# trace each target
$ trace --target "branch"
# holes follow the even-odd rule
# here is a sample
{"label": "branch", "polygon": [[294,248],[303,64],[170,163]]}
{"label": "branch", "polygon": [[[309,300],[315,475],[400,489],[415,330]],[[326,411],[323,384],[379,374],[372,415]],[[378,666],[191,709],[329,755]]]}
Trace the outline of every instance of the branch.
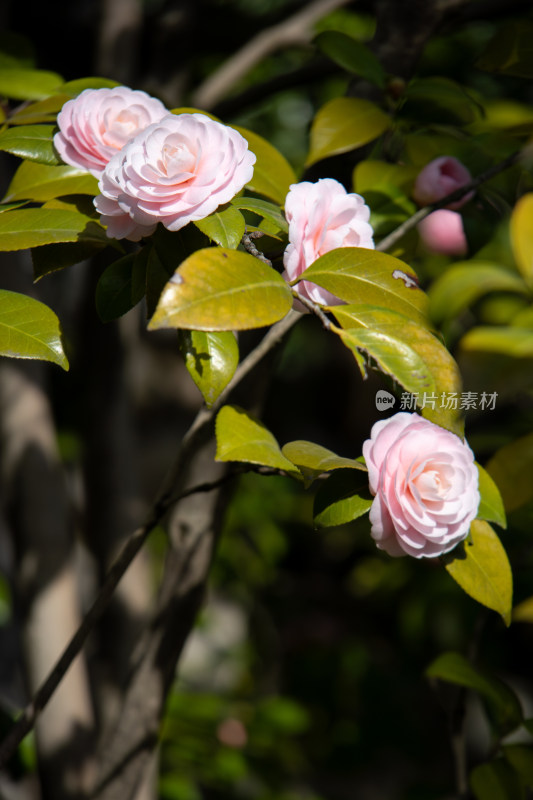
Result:
{"label": "branch", "polygon": [[248,73],[252,67],[277,50],[296,45],[307,45],[311,40],[313,33],[313,25],[320,19],[332,11],[346,4],[351,0],[315,0],[284,21],[260,32],[223,64],[198,87],[192,96],[192,105],[209,111],[236,83]]}
{"label": "branch", "polygon": [[442,208],[460,199],[498,174],[509,168],[526,155],[527,147],[521,150],[516,151],[499,163],[491,167],[464,186],[443,197],[442,199],[420,209],[386,237],[375,248],[380,251],[386,251],[419,223],[423,219],[435,210]]}

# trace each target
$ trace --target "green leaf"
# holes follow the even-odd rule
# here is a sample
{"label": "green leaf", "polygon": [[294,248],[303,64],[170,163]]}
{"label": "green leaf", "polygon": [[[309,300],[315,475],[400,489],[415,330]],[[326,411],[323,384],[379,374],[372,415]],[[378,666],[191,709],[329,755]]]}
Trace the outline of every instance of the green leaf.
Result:
{"label": "green leaf", "polygon": [[390,125],[391,121],[388,115],[373,103],[367,100],[355,98],[336,98],[327,102],[317,113],[312,123],[310,135],[310,149],[306,163],[307,167],[324,158],[350,151],[371,142],[383,133]]}
{"label": "green leaf", "polygon": [[183,262],[165,287],[154,315],[149,324],[149,329],[166,328],[183,328],[195,330],[239,330],[267,326],[283,318],[292,306],[292,294],[287,284],[275,270],[247,253],[220,248],[208,248],[196,252]]}
{"label": "green leaf", "polygon": [[356,247],[346,247],[330,251],[319,258],[299,276],[299,280],[308,280],[326,289],[345,302],[381,306],[400,313],[420,324],[427,324],[427,297],[423,291],[419,289],[416,273],[405,263],[389,255],[373,250]]}
{"label": "green leaf", "polygon": [[11,357],[44,360],[55,363],[68,371],[68,361],[63,351],[59,321],[54,312],[44,304],[30,297],[10,291],[0,290],[0,355]]}
{"label": "green leaf", "polygon": [[450,319],[457,316],[465,309],[471,306],[481,297],[490,292],[498,291],[507,292],[527,293],[527,288],[521,278],[517,274],[491,263],[478,263],[470,261],[455,264],[450,268],[433,283],[428,292],[429,300],[429,311],[431,319],[438,323],[445,319]]}
{"label": "green leaf", "polygon": [[506,759],[513,768],[521,777],[523,781],[529,788],[533,788],[533,746],[522,744],[507,744],[503,746],[503,752]]}
{"label": "green leaf", "polygon": [[419,125],[423,122],[454,124],[463,124],[472,123],[482,115],[483,110],[479,104],[461,85],[450,79],[441,77],[429,77],[415,79],[409,83],[405,92],[401,115],[417,121]]}
{"label": "green leaf", "polygon": [[138,254],[132,253],[119,259],[108,266],[102,274],[97,284],[95,295],[96,308],[102,322],[109,322],[127,313],[143,298],[144,292],[135,295],[133,289],[133,268]]}
{"label": "green leaf", "polygon": [[227,405],[223,407],[218,414],[216,420],[216,439],[217,443],[216,460],[224,462],[229,461],[247,462],[281,470],[295,476],[299,475],[298,471],[292,463],[283,455],[278,443],[273,435],[260,421],[249,415],[242,408]]}
{"label": "green leaf", "polygon": [[67,94],[58,94],[28,105],[23,105],[11,114],[9,121],[9,125],[31,125],[39,123],[55,122],[58,113],[62,107],[71,97]]}
{"label": "green leaf", "polygon": [[525,800],[525,795],[523,787],[517,774],[504,760],[500,758],[493,761],[476,766],[472,771],[470,777],[470,784],[476,800]]}
{"label": "green leaf", "polygon": [[533,193],[529,193],[521,197],[515,206],[512,213],[510,226],[512,249],[518,268],[530,287],[533,286],[533,232],[531,222],[533,218]]}
{"label": "green leaf", "polygon": [[529,79],[533,78],[533,22],[521,16],[520,19],[505,22],[497,27],[497,32],[475,65],[479,69]]}
{"label": "green leaf", "polygon": [[528,328],[492,326],[477,326],[466,333],[460,341],[460,346],[463,351],[491,352],[505,355],[515,358],[531,358],[533,354],[533,330]]}
{"label": "green leaf", "polygon": [[52,138],[54,129],[54,125],[28,125],[11,128],[0,133],[0,149],[13,154],[21,158],[50,165],[58,165],[60,162],[56,155],[53,145]]}
{"label": "green leaf", "polygon": [[[515,622],[521,622],[533,624],[533,595],[524,600],[513,608],[512,621]],[[530,721],[531,723],[529,731],[533,734],[533,721]]]}
{"label": "green leaf", "polygon": [[37,100],[48,97],[56,91],[59,85],[63,83],[63,78],[56,73],[41,70],[12,67],[13,68],[0,68],[0,95],[17,100]]}
{"label": "green leaf", "polygon": [[307,485],[311,484],[316,477],[322,473],[343,468],[362,470],[366,472],[366,467],[359,461],[339,456],[329,449],[308,441],[298,440],[285,444],[282,448],[283,455],[287,457],[300,471],[304,475]]}
{"label": "green leaf", "polygon": [[314,41],[318,48],[342,68],[363,78],[381,88],[385,88],[386,74],[380,62],[368,47],[344,33],[336,31],[324,31],[316,36]]}
{"label": "green leaf", "polygon": [[34,277],[36,281],[48,274],[82,262],[111,244],[111,240],[107,237],[104,229],[96,222],[89,220],[86,226],[79,234],[75,242],[63,242],[56,244],[48,244],[35,247],[31,250]]}
{"label": "green leaf", "polygon": [[280,152],[261,136],[245,128],[238,126],[231,126],[241,134],[248,142],[250,150],[255,154],[257,159],[254,168],[254,174],[247,188],[276,202],[283,206],[290,185],[297,182],[296,174],[288,162]]}
{"label": "green leaf", "polygon": [[89,77],[87,78],[77,79],[63,83],[59,88],[61,92],[67,94],[71,97],[75,97],[76,96],[86,89],[113,88],[120,85],[118,82],[111,79],[100,77]]}
{"label": "green leaf", "polygon": [[315,526],[319,528],[330,527],[347,524],[357,518],[368,512],[372,504],[373,500],[368,487],[368,481],[361,483],[356,474],[351,470],[340,469],[331,475],[318,490],[315,496],[313,512]]}
{"label": "green leaf", "polygon": [[479,490],[481,499],[478,511],[477,518],[490,522],[494,522],[503,528],[507,527],[506,515],[501,494],[497,486],[486,470],[478,464],[476,464],[479,475]]}
{"label": "green leaf", "polygon": [[493,528],[486,521],[474,520],[471,525],[470,534],[467,540],[443,558],[447,571],[466,593],[478,602],[501,615],[506,625],[510,625],[511,619],[513,585],[511,568],[505,551]]}
{"label": "green leaf", "polygon": [[207,217],[194,223],[199,230],[220,246],[232,249],[236,249],[240,243],[245,230],[245,221],[243,216],[233,205],[228,205],[219,209]]}
{"label": "green leaf", "polygon": [[57,242],[75,242],[88,227],[97,225],[89,217],[78,212],[59,209],[34,208],[32,209],[17,209],[0,215],[0,251],[7,251],[24,249]]}
{"label": "green leaf", "polygon": [[523,506],[533,498],[533,483],[531,476],[533,469],[533,433],[530,433],[500,448],[489,461],[486,465],[486,469],[497,485],[501,494],[506,511],[511,512]]}
{"label": "green leaf", "polygon": [[447,652],[439,656],[426,670],[426,675],[431,678],[435,678],[476,691],[487,701],[498,727],[502,733],[507,733],[519,726],[522,721],[522,710],[518,699],[510,687],[498,679],[488,675],[474,666],[461,654],[454,652]]}
{"label": "green leaf", "polygon": [[71,166],[51,166],[24,161],[19,166],[9,186],[3,201],[10,202],[22,199],[44,202],[57,197],[74,194],[81,194],[98,195],[98,182],[94,177],[85,171]]}
{"label": "green leaf", "polygon": [[242,196],[234,199],[231,202],[236,208],[251,211],[272,223],[276,230],[280,230],[286,233],[288,232],[288,224],[279,207],[269,202],[256,198]]}
{"label": "green leaf", "polygon": [[202,395],[207,406],[211,407],[232,378],[239,362],[239,349],[235,335],[230,331],[213,332],[191,331],[179,331],[179,345],[188,371]]}

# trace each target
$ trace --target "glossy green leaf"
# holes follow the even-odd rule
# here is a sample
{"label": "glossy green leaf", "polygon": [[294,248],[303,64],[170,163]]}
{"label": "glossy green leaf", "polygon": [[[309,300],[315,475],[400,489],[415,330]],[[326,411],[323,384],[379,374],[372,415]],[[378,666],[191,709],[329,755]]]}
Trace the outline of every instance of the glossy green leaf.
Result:
{"label": "glossy green leaf", "polygon": [[325,31],[317,35],[314,41],[318,48],[342,68],[359,76],[371,82],[380,88],[384,88],[386,79],[386,73],[380,62],[368,47],[342,32],[336,31]]}
{"label": "glossy green leaf", "polygon": [[237,406],[222,406],[216,418],[216,439],[217,443],[216,460],[225,462],[230,461],[246,462],[281,470],[297,477],[298,471],[294,465],[283,455],[278,443],[272,433],[259,421]]}
{"label": "glossy green leaf", "polygon": [[512,211],[510,227],[513,252],[517,265],[521,273],[531,287],[533,284],[533,227],[531,222],[533,218],[533,193],[529,193],[521,197]]}
{"label": "glossy green leaf", "polygon": [[472,771],[470,777],[470,784],[476,800],[526,800],[524,789],[516,772],[503,759],[499,759],[478,765]]}
{"label": "glossy green leaf", "polygon": [[55,363],[68,371],[68,362],[63,350],[59,320],[53,311],[44,304],[35,299],[15,292],[0,290],[0,355],[9,357],[44,360]]}
{"label": "glossy green leaf", "polygon": [[239,349],[235,335],[230,331],[212,332],[192,331],[179,331],[179,345],[188,371],[202,395],[207,406],[211,407],[232,378],[239,361]]}
{"label": "glossy green leaf", "polygon": [[10,115],[9,125],[30,125],[51,122],[55,123],[57,115],[63,106],[71,97],[67,94],[61,93],[27,105],[22,105]]}
{"label": "glossy green leaf", "polygon": [[12,68],[0,68],[0,95],[18,100],[38,100],[49,96],[54,93],[63,82],[63,78],[56,73],[42,70],[28,69],[14,67]]}
{"label": "glossy green leaf", "polygon": [[417,167],[377,160],[369,159],[358,162],[353,172],[353,181],[354,191],[361,194],[366,198],[367,192],[390,193],[400,189],[403,193],[410,192],[415,179],[419,171]]}
{"label": "glossy green leaf", "polygon": [[220,246],[232,249],[236,249],[240,243],[245,230],[245,221],[243,215],[233,205],[228,205],[219,209],[207,217],[194,223],[199,230]]}
{"label": "glossy green leaf", "polygon": [[196,252],[184,261],[164,288],[156,310],[149,324],[149,329],[166,328],[183,328],[195,330],[239,330],[267,326],[283,318],[292,306],[292,294],[287,284],[275,270],[247,253],[220,248],[208,248]]}
{"label": "glossy green leaf", "polygon": [[315,443],[301,440],[297,440],[285,444],[282,448],[283,453],[300,471],[304,476],[308,485],[320,474],[343,468],[362,470],[366,472],[366,467],[359,461],[339,456],[332,451]]}
{"label": "glossy green leaf", "polygon": [[477,326],[466,333],[460,340],[460,348],[466,352],[476,351],[497,353],[516,358],[533,358],[533,330],[527,328],[492,326]]}
{"label": "glossy green leaf", "polygon": [[120,85],[118,82],[111,79],[100,77],[89,77],[87,78],[77,79],[63,83],[59,88],[61,92],[70,95],[72,98],[76,96],[86,89],[113,88]]}
{"label": "glossy green leaf", "polygon": [[501,494],[506,511],[511,512],[521,507],[533,499],[533,482],[531,478],[533,471],[533,433],[530,433],[500,448],[489,461],[486,465],[486,469],[497,485]]}
{"label": "glossy green leaf", "polygon": [[476,691],[486,700],[493,714],[496,724],[502,733],[506,733],[518,727],[522,721],[522,709],[518,699],[509,686],[498,679],[488,675],[474,666],[461,654],[454,652],[447,652],[439,656],[426,670],[426,675],[431,678],[435,678]]}
{"label": "glossy green leaf", "polygon": [[373,500],[368,487],[368,481],[362,482],[359,476],[352,470],[339,469],[332,474],[320,487],[315,495],[313,513],[315,526],[319,528],[330,527],[346,524],[368,512],[372,504]]}
{"label": "glossy green leaf", "polygon": [[327,102],[317,113],[312,123],[310,135],[310,148],[306,163],[307,167],[324,158],[350,151],[371,142],[383,133],[390,125],[390,117],[373,103],[361,98],[334,98]]}
{"label": "glossy green leaf", "polygon": [[107,322],[116,319],[130,311],[144,297],[144,285],[136,283],[135,287],[137,291],[134,291],[133,275],[137,254],[133,253],[119,259],[108,266],[102,274],[97,284],[95,295],[96,309],[102,321]]}
{"label": "glossy green leaf", "polygon": [[30,209],[23,208],[0,214],[0,251],[7,251],[24,249],[57,242],[75,242],[88,227],[97,225],[88,217],[78,212],[59,209],[36,208]]}
{"label": "glossy green leaf", "polygon": [[111,244],[102,227],[96,222],[89,220],[86,226],[79,234],[75,242],[62,242],[57,244],[53,243],[35,247],[31,250],[34,278],[37,280],[48,274],[82,262]]}
{"label": "glossy green leaf", "polygon": [[505,551],[496,533],[486,521],[474,520],[471,525],[469,538],[452,552],[443,558],[448,572],[465,592],[478,602],[501,615],[506,625],[510,625],[511,619],[513,585],[511,568]]}
{"label": "glossy green leaf", "polygon": [[477,463],[479,478],[480,505],[479,505],[477,518],[489,522],[493,522],[505,529],[507,525],[506,516],[502,497],[496,484],[486,470]]}
{"label": "glossy green leaf", "polygon": [[248,142],[250,150],[256,155],[253,177],[247,186],[252,191],[264,196],[283,206],[290,185],[298,181],[296,175],[290,164],[280,152],[264,138],[249,130],[238,126],[230,126],[237,130]]}
{"label": "glossy green leaf", "polygon": [[533,78],[533,22],[523,17],[519,19],[507,21],[497,27],[497,32],[475,65],[479,69],[529,79]]}
{"label": "glossy green leaf", "polygon": [[361,248],[341,248],[331,251],[322,256],[303,272],[300,278],[311,281],[324,288],[347,303],[354,303],[385,307],[403,314],[419,324],[425,324],[427,320],[427,296],[418,286],[416,273],[406,264],[398,259],[378,251]]}
{"label": "glossy green leaf", "polygon": [[521,777],[523,781],[529,788],[533,788],[533,746],[524,744],[507,744],[503,746],[503,753],[508,762]]}
{"label": "glossy green leaf", "polygon": [[490,292],[498,291],[507,292],[527,293],[527,288],[519,275],[494,264],[468,261],[454,264],[433,283],[428,292],[429,300],[429,311],[431,319],[437,322],[455,317],[472,305],[481,297]]}
{"label": "glossy green leaf", "polygon": [[19,166],[9,186],[3,202],[10,202],[22,199],[44,202],[53,198],[74,194],[81,194],[98,195],[98,182],[94,177],[85,171],[71,166],[51,166],[24,161]]}
{"label": "glossy green leaf", "polygon": [[288,232],[288,224],[279,207],[269,202],[256,198],[242,196],[230,201],[236,208],[251,211],[272,223],[275,230],[280,230],[286,233]]}
{"label": "glossy green leaf", "polygon": [[58,165],[60,162],[53,147],[52,138],[54,125],[29,125],[10,128],[0,133],[0,149],[13,154],[21,158],[50,165]]}

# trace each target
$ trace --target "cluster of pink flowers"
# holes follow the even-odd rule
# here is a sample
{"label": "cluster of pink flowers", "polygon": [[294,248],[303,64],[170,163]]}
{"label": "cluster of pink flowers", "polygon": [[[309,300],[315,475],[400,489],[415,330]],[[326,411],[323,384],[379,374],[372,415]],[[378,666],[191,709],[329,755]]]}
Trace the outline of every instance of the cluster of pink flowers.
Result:
{"label": "cluster of pink flowers", "polygon": [[251,180],[256,156],[249,150],[247,141],[236,131],[200,113],[173,115],[159,101],[143,92],[122,87],[111,89],[88,89],[64,105],[58,117],[59,132],[54,136],[54,144],[61,158],[68,164],[86,169],[99,178],[99,194],[94,201],[109,236],[137,241],[153,232],[159,222],[170,230],[175,231],[214,212],[218,206],[229,201]]}

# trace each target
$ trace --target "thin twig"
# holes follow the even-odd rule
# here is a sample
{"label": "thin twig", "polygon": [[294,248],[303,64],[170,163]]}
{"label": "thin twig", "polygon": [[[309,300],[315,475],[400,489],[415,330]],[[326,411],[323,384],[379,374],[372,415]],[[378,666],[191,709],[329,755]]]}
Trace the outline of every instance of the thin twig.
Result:
{"label": "thin twig", "polygon": [[435,210],[442,208],[460,199],[470,192],[474,190],[498,174],[512,166],[524,155],[524,150],[519,150],[514,152],[502,161],[491,167],[464,186],[456,190],[439,200],[420,209],[386,237],[377,245],[376,249],[382,251],[386,251],[419,223],[423,219]]}

